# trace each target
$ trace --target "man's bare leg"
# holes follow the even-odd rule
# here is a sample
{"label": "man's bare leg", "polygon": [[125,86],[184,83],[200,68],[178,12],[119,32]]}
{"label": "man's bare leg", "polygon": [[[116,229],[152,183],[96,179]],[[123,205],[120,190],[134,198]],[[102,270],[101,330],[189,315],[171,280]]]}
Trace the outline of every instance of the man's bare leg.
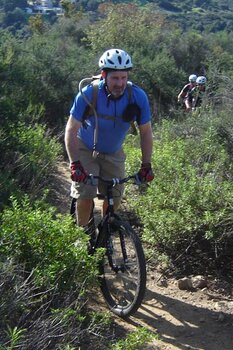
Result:
{"label": "man's bare leg", "polygon": [[[87,226],[89,221],[90,217],[93,207],[93,200],[91,199],[78,199],[77,202],[78,225],[83,227]],[[103,204],[102,215],[103,217],[105,214],[107,209],[108,203],[107,205],[107,200],[104,200]],[[114,205],[114,210],[116,210],[119,208],[120,204],[121,203],[118,203]]]}
{"label": "man's bare leg", "polygon": [[78,223],[78,225],[84,227],[88,224],[91,213],[93,206],[93,200],[91,199],[78,199],[77,202]]}
{"label": "man's bare leg", "polygon": [[189,112],[190,112],[192,108],[191,104],[187,98],[185,101],[185,103],[186,111]]}

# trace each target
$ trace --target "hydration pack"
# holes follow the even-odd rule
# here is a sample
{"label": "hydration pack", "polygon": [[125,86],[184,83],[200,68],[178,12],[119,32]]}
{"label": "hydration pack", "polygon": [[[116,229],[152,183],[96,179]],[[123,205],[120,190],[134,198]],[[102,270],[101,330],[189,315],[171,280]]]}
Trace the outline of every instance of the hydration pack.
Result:
{"label": "hydration pack", "polygon": [[[83,93],[82,95],[85,100],[88,104],[84,112],[82,119],[82,123],[85,128],[86,126],[86,121],[92,114],[97,115],[96,112],[96,108],[98,95],[98,91],[99,81],[102,79],[100,74],[96,76],[91,77],[93,78],[86,78],[81,81],[79,85],[79,90],[82,94],[81,86],[84,82],[89,82],[93,87],[93,94],[92,101],[87,100],[86,96]],[[133,93],[132,88],[132,84],[129,82],[127,82],[128,100],[128,104],[125,109],[122,115],[122,119],[126,122],[129,122],[131,126],[132,133],[136,135],[137,133],[137,129],[134,120],[135,116],[136,118],[137,124],[140,124],[140,120],[141,112],[140,108],[137,104],[132,102]]]}

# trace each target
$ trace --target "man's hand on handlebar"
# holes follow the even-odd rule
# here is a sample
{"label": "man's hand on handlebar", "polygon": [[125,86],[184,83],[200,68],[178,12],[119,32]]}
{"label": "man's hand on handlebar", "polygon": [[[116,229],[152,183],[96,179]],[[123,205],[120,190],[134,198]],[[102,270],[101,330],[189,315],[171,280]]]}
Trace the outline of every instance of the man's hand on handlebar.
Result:
{"label": "man's hand on handlebar", "polygon": [[70,164],[71,173],[71,177],[72,181],[79,182],[85,182],[87,178],[88,175],[82,165],[80,161],[75,161]]}
{"label": "man's hand on handlebar", "polygon": [[80,183],[81,182],[92,185],[97,185],[98,181],[98,179],[106,183],[110,184],[112,183],[114,187],[116,184],[121,183],[127,182],[130,178],[135,180],[135,184],[139,185],[145,183],[151,182],[154,178],[154,176],[153,171],[151,167],[151,163],[142,163],[140,169],[137,174],[128,177],[123,179],[114,178],[110,180],[105,179],[98,176],[93,175],[86,172],[80,161],[76,161],[71,163],[70,167],[71,171],[71,177],[72,181],[78,182]]}
{"label": "man's hand on handlebar", "polygon": [[145,183],[150,182],[154,179],[154,176],[153,171],[151,167],[151,163],[142,163],[139,172],[137,173],[139,180],[141,183]]}

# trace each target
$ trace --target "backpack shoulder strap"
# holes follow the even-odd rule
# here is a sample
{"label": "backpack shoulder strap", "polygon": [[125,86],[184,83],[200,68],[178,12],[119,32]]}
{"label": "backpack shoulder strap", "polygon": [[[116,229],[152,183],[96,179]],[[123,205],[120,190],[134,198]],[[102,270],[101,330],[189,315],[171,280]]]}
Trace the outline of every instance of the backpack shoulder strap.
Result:
{"label": "backpack shoulder strap", "polygon": [[[128,104],[131,104],[132,102],[132,98],[133,94],[132,89],[132,83],[128,82],[127,84],[128,96]],[[132,134],[137,135],[138,133],[136,126],[134,121],[132,121],[130,122]]]}
{"label": "backpack shoulder strap", "polygon": [[93,88],[93,92],[92,105],[92,110],[95,109],[96,109],[97,101],[98,93],[99,83],[99,79],[95,79],[97,80],[93,80],[92,84]]}
{"label": "backpack shoulder strap", "polygon": [[[85,122],[88,117],[92,114],[94,109],[96,109],[97,103],[98,92],[100,76],[94,76],[93,79],[92,83],[91,83],[93,87],[93,93],[91,106],[87,106],[83,116],[83,123],[85,126]],[[128,98],[128,104],[132,103],[132,98],[133,94],[132,89],[132,84],[128,82],[127,84]],[[131,125],[132,133],[136,135],[138,134],[137,129],[134,121],[131,121],[130,123]]]}
{"label": "backpack shoulder strap", "polygon": [[86,106],[86,108],[83,114],[82,121],[84,128],[86,124],[86,121],[90,116],[96,108],[97,103],[98,89],[99,82],[100,78],[100,76],[94,76],[93,75],[91,84],[93,88],[93,94],[91,104]]}
{"label": "backpack shoulder strap", "polygon": [[128,96],[128,102],[129,104],[132,103],[132,95],[133,97],[132,88],[132,83],[128,82],[127,84]]}

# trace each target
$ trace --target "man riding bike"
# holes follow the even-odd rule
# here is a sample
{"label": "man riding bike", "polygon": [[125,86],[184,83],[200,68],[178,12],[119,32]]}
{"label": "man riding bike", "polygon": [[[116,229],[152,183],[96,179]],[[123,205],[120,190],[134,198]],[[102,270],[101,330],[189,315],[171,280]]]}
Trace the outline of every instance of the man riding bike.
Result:
{"label": "man riding bike", "polygon": [[184,86],[180,92],[178,96],[178,102],[180,103],[184,103],[186,111],[188,112],[192,110],[192,105],[189,96],[190,91],[194,88],[195,88],[196,84],[197,77],[195,74],[191,74],[189,77],[189,83]]}
{"label": "man riding bike", "polygon": [[200,106],[202,103],[202,101],[206,91],[206,84],[207,80],[205,76],[199,76],[196,81],[196,85],[189,93],[189,94],[188,98],[191,104],[192,110],[195,110],[195,108]]}
{"label": "man riding bike", "polygon": [[[71,189],[71,196],[77,199],[78,225],[87,227],[93,205],[93,199],[96,195],[97,187],[85,183],[88,174],[92,174],[102,176],[106,178],[123,178],[125,175],[125,155],[122,149],[122,146],[132,121],[136,121],[139,129],[141,144],[141,167],[138,173],[139,179],[143,182],[147,182],[152,181],[154,177],[151,166],[152,145],[153,139],[152,135],[151,118],[148,97],[142,89],[128,81],[129,73],[133,66],[131,58],[128,53],[120,49],[110,49],[103,53],[99,60],[99,66],[101,70],[101,78],[98,83],[98,93],[95,108],[91,107],[91,112],[87,113],[92,101],[94,93],[94,88],[92,84],[85,87],[75,97],[65,131],[65,143],[70,162],[72,184]],[[123,185],[116,185],[114,188],[114,207],[117,208],[120,203],[123,192]],[[98,189],[100,193],[106,194],[106,188],[100,182]],[[106,210],[106,202],[104,200],[103,209],[104,213]]]}

